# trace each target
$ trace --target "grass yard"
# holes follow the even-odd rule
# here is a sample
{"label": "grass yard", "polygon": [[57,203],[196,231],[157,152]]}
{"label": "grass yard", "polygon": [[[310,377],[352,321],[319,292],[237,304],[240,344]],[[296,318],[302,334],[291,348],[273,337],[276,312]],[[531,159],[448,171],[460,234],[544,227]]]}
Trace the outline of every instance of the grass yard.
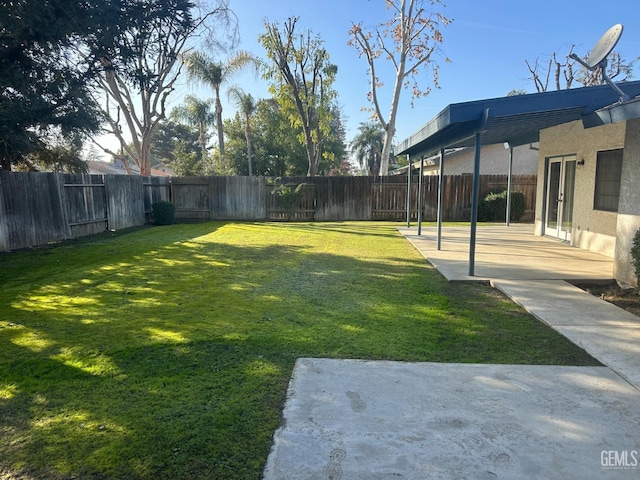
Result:
{"label": "grass yard", "polygon": [[362,358],[420,361],[579,365],[598,365],[595,360],[485,285],[448,284],[396,230],[396,225],[387,223],[233,223],[215,222],[146,228],[109,234],[53,247],[0,255],[0,479],[259,479],[284,402],[289,379],[296,357]]}

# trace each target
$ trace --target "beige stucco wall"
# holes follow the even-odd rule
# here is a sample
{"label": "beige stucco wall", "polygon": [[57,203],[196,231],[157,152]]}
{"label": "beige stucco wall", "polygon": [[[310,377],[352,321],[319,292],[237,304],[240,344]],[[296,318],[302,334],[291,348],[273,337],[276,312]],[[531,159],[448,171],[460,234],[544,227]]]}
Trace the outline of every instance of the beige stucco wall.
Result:
{"label": "beige stucco wall", "polygon": [[614,270],[614,276],[618,281],[632,285],[637,285],[634,267],[631,263],[630,251],[634,234],[640,227],[640,119],[627,122],[621,181],[620,201],[617,222],[617,228]]}
{"label": "beige stucco wall", "polygon": [[[545,180],[545,160],[552,157],[567,155],[575,155],[577,160],[584,159],[585,165],[577,167],[576,176],[573,225],[572,234],[572,245],[606,255],[614,259],[614,276],[619,282],[634,285],[636,284],[635,272],[631,263],[630,252],[633,236],[640,227],[640,119],[588,129],[584,129],[580,121],[569,123],[541,131],[538,165],[538,191],[535,214],[535,222],[536,234],[543,234]],[[619,209],[617,213],[593,210],[597,151],[624,148]]]}
{"label": "beige stucco wall", "polygon": [[567,155],[575,155],[578,161],[584,159],[584,165],[578,165],[576,172],[572,237],[571,244],[586,249],[614,258],[618,217],[615,212],[593,211],[595,187],[596,161],[598,151],[623,148],[625,140],[626,122],[593,128],[584,129],[581,121],[576,121],[540,131],[540,148],[538,164],[538,181],[535,217],[536,234],[540,235],[544,232],[543,225],[544,214],[543,205],[545,194],[545,159]]}
{"label": "beige stucco wall", "polygon": [[[492,145],[484,145],[481,150],[480,175],[508,175],[509,159],[509,150],[504,148],[504,144],[496,144]],[[445,175],[457,175],[473,173],[475,148],[471,147],[460,151],[451,153],[446,156],[444,168]],[[513,165],[513,175],[534,175],[537,170],[538,152],[536,148],[531,149],[528,144],[514,148]],[[434,165],[425,165],[425,175],[439,175],[439,164]]]}

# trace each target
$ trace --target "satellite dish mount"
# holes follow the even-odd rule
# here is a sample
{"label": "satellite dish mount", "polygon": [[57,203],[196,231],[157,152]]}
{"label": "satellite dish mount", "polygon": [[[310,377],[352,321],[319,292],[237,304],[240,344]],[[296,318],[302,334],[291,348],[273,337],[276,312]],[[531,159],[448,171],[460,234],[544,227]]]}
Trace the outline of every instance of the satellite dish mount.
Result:
{"label": "satellite dish mount", "polygon": [[602,76],[605,81],[620,97],[620,103],[629,100],[629,96],[624,93],[607,75],[607,57],[613,50],[617,44],[622,34],[623,30],[622,24],[616,24],[605,33],[596,44],[585,62],[575,53],[570,55],[570,58],[574,59],[589,71],[594,71],[600,67]]}

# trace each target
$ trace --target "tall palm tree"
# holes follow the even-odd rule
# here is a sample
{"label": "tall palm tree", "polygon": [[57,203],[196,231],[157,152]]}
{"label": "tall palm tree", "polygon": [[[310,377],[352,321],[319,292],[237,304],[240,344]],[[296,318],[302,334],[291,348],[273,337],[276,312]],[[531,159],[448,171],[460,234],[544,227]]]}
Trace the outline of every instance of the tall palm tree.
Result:
{"label": "tall palm tree", "polygon": [[351,149],[364,172],[373,175],[378,175],[379,173],[381,159],[384,142],[385,132],[379,123],[367,122],[362,122],[358,128],[359,132],[353,139],[350,145]]}
{"label": "tall palm tree", "polygon": [[207,131],[209,127],[214,125],[217,117],[213,109],[213,99],[203,100],[191,95],[186,95],[184,99],[184,104],[173,109],[171,116],[177,120],[183,121],[190,125],[198,128],[199,135],[198,139],[202,152],[202,156],[204,160],[206,152]]}
{"label": "tall palm tree", "polygon": [[258,63],[253,55],[245,51],[239,51],[224,63],[216,61],[204,53],[196,51],[188,55],[185,59],[185,63],[189,79],[198,81],[211,87],[215,93],[215,109],[219,150],[222,163],[225,164],[224,139],[222,116],[222,105],[220,99],[220,93],[221,87],[248,66],[253,66],[257,70]]}
{"label": "tall palm tree", "polygon": [[252,177],[252,135],[250,121],[251,117],[256,110],[257,105],[252,95],[244,92],[241,88],[235,86],[229,88],[227,92],[229,98],[234,100],[237,108],[242,117],[244,124],[245,136],[247,143],[247,155],[249,176]]}

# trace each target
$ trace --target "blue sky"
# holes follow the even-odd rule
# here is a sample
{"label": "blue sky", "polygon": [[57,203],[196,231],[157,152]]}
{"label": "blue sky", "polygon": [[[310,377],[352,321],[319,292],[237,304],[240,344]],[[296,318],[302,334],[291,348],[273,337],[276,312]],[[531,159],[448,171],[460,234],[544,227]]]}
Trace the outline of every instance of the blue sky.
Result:
{"label": "blue sky", "polygon": [[[444,31],[443,55],[439,57],[441,89],[435,89],[427,96],[417,100],[411,109],[409,90],[403,93],[398,119],[396,141],[401,141],[413,133],[450,103],[505,96],[511,89],[521,89],[534,93],[534,87],[524,60],[534,61],[536,57],[545,58],[554,51],[564,56],[573,43],[578,54],[586,54],[605,31],[618,22],[624,24],[624,32],[616,50],[628,61],[640,57],[640,2],[636,0],[444,0],[444,6],[436,7],[454,22]],[[241,39],[240,48],[264,58],[265,52],[256,37],[264,31],[264,20],[282,22],[289,16],[300,16],[300,26],[310,29],[324,40],[332,61],[339,66],[335,87],[339,94],[339,101],[347,118],[347,141],[351,140],[360,122],[366,121],[369,114],[360,110],[368,106],[366,95],[369,88],[366,61],[357,56],[356,50],[347,45],[349,30],[353,22],[362,22],[364,26],[372,26],[389,18],[383,0],[230,0],[230,5],[238,17]],[[268,98],[268,82],[247,73],[234,82],[257,98]],[[225,93],[225,118],[232,117],[234,107],[227,102]],[[390,72],[384,91],[388,92],[394,82]],[[199,89],[196,93],[202,97],[212,96],[210,92]],[[429,76],[422,76],[423,84],[431,83]],[[640,63],[636,69],[636,78],[640,78]],[[387,112],[389,103],[385,99],[383,110]],[[451,63],[445,63],[444,56],[451,58]]]}

